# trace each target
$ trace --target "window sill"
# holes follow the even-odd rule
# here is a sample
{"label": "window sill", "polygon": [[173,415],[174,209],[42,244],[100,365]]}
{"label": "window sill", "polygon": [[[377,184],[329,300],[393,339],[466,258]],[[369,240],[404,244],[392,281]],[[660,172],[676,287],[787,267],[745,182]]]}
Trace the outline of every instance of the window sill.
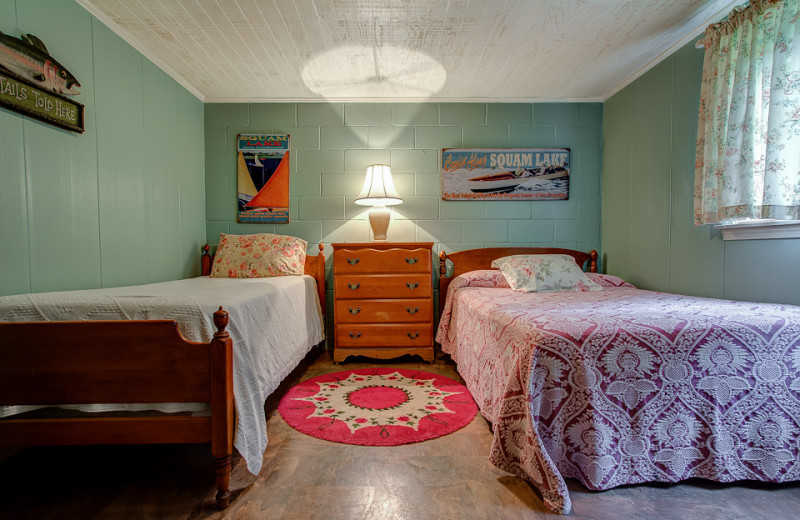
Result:
{"label": "window sill", "polygon": [[745,221],[732,224],[719,224],[714,228],[722,230],[723,240],[740,240],[773,239],[800,238],[800,221],[757,220],[753,221]]}

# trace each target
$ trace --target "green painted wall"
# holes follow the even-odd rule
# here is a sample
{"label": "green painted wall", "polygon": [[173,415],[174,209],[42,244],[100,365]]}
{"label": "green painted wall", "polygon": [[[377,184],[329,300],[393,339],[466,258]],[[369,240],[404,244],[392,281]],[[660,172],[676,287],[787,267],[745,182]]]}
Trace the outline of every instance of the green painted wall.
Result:
{"label": "green painted wall", "polygon": [[602,233],[603,259],[608,273],[620,276],[645,289],[739,300],[800,304],[800,295],[796,262],[800,255],[800,240],[771,240],[723,241],[720,233],[711,226],[694,227],[693,222],[693,197],[695,146],[703,52],[690,43],[604,103],[603,139]]}
{"label": "green painted wall", "polygon": [[[205,108],[207,235],[209,242],[217,243],[221,232],[239,234],[269,232],[299,236],[310,243],[365,242],[371,240],[366,208],[353,203],[362,186],[367,165],[375,163],[389,163],[404,204],[392,207],[393,217],[388,234],[388,241],[433,241],[436,251],[511,245],[557,246],[583,250],[600,249],[600,189],[602,105],[598,103],[532,104],[436,103],[320,103],[286,104],[207,104]],[[440,152],[442,148],[473,147],[571,147],[573,164],[569,201],[441,201]],[[236,222],[236,135],[245,132],[274,132],[291,134],[290,224],[241,224]]]}
{"label": "green painted wall", "polygon": [[82,135],[66,131],[0,108],[0,244],[0,295],[33,292],[127,285],[199,275],[198,255],[205,238],[205,212],[203,104],[73,1],[53,0],[0,0],[0,31],[17,37],[23,32],[39,35],[54,56],[82,83],[81,94],[74,99],[85,105],[86,132]]}

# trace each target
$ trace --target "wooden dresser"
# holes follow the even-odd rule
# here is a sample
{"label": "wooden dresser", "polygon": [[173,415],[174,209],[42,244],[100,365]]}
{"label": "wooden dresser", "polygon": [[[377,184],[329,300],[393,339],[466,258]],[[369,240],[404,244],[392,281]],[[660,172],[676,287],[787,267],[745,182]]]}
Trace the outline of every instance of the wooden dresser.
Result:
{"label": "wooden dresser", "polygon": [[433,343],[432,243],[405,243],[379,242],[375,243],[333,243],[334,289],[334,362],[340,362],[353,354],[382,359],[394,358],[405,354],[420,355],[425,361],[432,362],[434,358]]}

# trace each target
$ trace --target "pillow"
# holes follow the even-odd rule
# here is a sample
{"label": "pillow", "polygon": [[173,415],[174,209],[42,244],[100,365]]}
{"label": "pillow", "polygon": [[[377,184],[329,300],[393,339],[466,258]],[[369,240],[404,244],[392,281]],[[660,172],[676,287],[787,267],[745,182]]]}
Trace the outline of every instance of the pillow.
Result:
{"label": "pillow", "polygon": [[476,270],[467,272],[460,275],[453,279],[451,285],[456,284],[459,288],[464,287],[509,288],[509,285],[503,275],[499,270]]}
{"label": "pillow", "polygon": [[211,271],[210,276],[221,278],[251,278],[302,275],[304,271],[307,242],[295,237],[265,233],[248,235],[231,235],[222,233]]}
{"label": "pillow", "polygon": [[572,256],[556,254],[557,255],[515,255],[494,260],[491,265],[500,269],[512,290],[523,292],[585,291],[598,291],[603,289],[598,284],[589,279],[577,264]]}
{"label": "pillow", "polygon": [[622,279],[615,276],[611,275],[596,273],[585,273],[588,277],[602,287],[616,287],[635,288],[634,285]]}

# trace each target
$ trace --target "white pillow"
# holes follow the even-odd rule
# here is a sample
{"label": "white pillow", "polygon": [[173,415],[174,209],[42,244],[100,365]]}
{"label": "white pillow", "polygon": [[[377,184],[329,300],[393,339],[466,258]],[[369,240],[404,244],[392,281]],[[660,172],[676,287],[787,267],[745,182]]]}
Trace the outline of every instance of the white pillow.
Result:
{"label": "white pillow", "polygon": [[491,266],[500,269],[509,285],[515,291],[530,292],[577,291],[581,292],[602,290],[601,286],[591,280],[585,275],[572,256],[559,254],[545,255],[516,255],[500,258],[493,261]]}

